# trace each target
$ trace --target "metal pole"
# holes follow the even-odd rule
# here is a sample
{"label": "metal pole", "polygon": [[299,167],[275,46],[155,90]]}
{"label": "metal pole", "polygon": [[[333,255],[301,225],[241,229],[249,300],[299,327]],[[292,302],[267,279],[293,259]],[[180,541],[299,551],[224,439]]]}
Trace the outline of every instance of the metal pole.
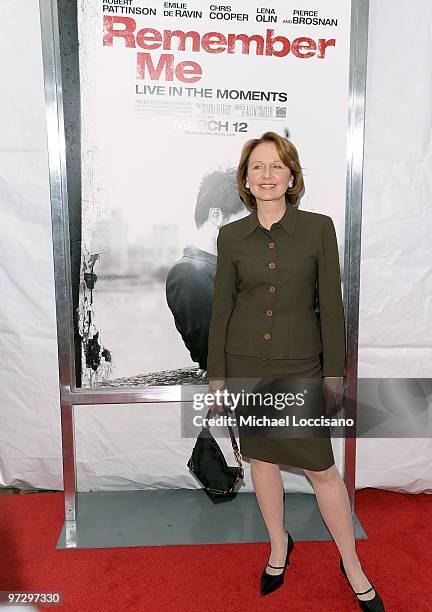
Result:
{"label": "metal pole", "polygon": [[65,147],[62,82],[61,73],[57,4],[56,0],[39,0],[42,50],[44,74],[50,190],[56,303],[61,417],[64,492],[65,507],[66,545],[72,547],[76,546],[76,519],[77,513],[74,426],[74,409],[72,403],[71,385],[74,378],[73,355],[73,328],[71,320],[71,307],[72,301],[70,271],[70,257]]}
{"label": "metal pole", "polygon": [[[361,238],[362,196],[364,140],[364,131],[367,55],[369,0],[352,0],[351,7],[350,76],[350,95],[348,129],[347,182],[347,193],[345,227],[344,284],[344,299],[347,327],[347,380],[349,388],[349,396],[355,400],[351,402],[352,412],[357,413],[358,342]],[[344,481],[347,488],[352,512],[355,505],[356,443],[356,437],[345,438],[344,461]],[[346,414],[355,419],[356,414]]]}

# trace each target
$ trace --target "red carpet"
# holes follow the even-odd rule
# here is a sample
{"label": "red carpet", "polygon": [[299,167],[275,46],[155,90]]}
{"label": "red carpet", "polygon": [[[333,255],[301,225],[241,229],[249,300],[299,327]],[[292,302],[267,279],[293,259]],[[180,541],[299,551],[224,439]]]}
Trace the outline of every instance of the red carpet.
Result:
{"label": "red carpet", "polygon": [[[358,609],[354,597],[338,567],[338,550],[333,542],[296,542],[283,588],[264,598],[259,595],[259,577],[269,549],[269,544],[213,545],[83,550],[55,550],[56,544],[63,524],[63,493],[36,494],[0,496],[0,590],[57,590],[64,593],[64,610],[85,612],[164,611],[175,612],[260,610],[300,612],[347,612]],[[357,542],[357,549],[366,574],[376,585],[386,605],[386,612],[432,612],[432,496],[404,494],[371,489],[357,491],[356,512],[370,539]]]}

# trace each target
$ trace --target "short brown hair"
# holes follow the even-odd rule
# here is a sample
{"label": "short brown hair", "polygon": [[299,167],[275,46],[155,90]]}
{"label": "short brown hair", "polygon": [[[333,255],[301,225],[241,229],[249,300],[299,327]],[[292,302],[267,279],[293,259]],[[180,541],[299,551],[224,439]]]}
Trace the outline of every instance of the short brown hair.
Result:
{"label": "short brown hair", "polygon": [[240,196],[247,206],[253,208],[257,207],[255,198],[249,189],[245,187],[248,162],[251,154],[255,147],[264,142],[273,142],[275,145],[281,160],[291,171],[293,178],[293,186],[287,189],[285,196],[287,205],[295,205],[300,195],[304,188],[304,181],[298,153],[296,148],[293,143],[289,140],[272,131],[267,131],[261,137],[247,141],[243,147],[237,171],[237,180]]}

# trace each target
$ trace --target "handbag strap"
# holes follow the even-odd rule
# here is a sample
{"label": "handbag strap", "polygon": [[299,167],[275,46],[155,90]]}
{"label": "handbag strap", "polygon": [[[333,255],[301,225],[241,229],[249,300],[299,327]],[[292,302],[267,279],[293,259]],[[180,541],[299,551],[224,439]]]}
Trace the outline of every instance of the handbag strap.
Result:
{"label": "handbag strap", "polygon": [[[230,435],[234,455],[240,469],[243,470],[241,456],[235,435],[231,426],[227,423],[228,430]],[[210,418],[212,414],[211,408],[209,408],[206,419]],[[229,416],[227,412],[224,404],[222,404],[223,409],[228,417]]]}

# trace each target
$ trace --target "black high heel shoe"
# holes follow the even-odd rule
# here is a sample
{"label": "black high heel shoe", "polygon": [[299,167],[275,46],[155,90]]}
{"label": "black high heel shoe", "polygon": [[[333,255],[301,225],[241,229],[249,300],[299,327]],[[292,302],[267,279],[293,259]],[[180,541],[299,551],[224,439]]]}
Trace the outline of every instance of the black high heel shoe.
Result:
{"label": "black high heel shoe", "polygon": [[289,560],[289,556],[294,546],[294,542],[291,536],[287,530],[288,538],[287,552],[285,561],[284,566],[274,566],[267,562],[266,567],[268,566],[274,569],[283,569],[282,573],[276,575],[272,575],[267,573],[265,568],[261,576],[261,582],[260,589],[261,595],[267,595],[274,591],[278,588],[283,585],[284,581],[284,576],[286,568],[290,563]]}
{"label": "black high heel shoe", "polygon": [[356,596],[365,594],[375,589],[375,595],[372,599],[368,600],[360,600],[357,596],[357,599],[360,609],[366,612],[385,612],[384,605],[377,591],[373,585],[365,591],[359,593],[355,592],[348,578],[344,567],[342,558],[340,558],[340,568],[345,577],[349,584],[353,592]]}

